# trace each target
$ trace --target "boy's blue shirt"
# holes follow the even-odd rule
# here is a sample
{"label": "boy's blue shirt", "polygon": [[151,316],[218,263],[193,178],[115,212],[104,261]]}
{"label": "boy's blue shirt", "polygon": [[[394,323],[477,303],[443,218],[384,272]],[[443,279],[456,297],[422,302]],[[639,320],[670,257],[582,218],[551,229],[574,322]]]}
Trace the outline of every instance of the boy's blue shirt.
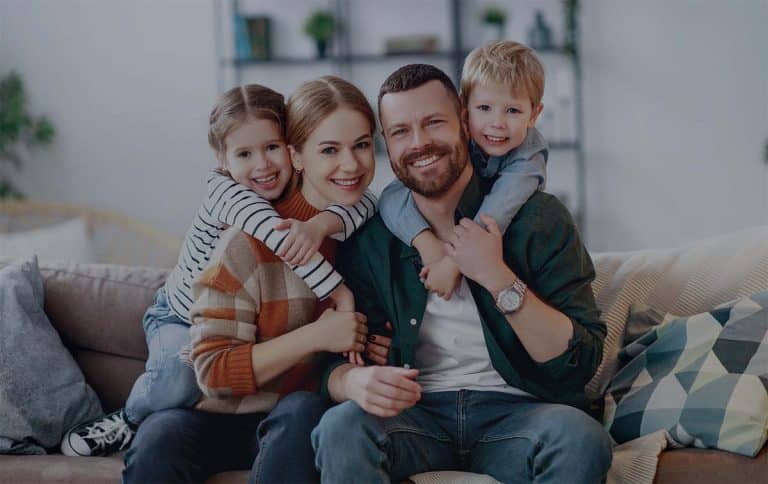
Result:
{"label": "boy's blue shirt", "polygon": [[[543,157],[544,165],[548,160],[549,149],[548,144],[542,134],[534,127],[528,129],[525,139],[519,146],[500,156],[488,156],[482,152],[479,146],[474,140],[470,140],[469,145],[470,158],[479,175],[484,178],[492,178],[498,176],[502,169],[508,165],[515,162],[529,160],[539,153]],[[546,173],[543,178],[541,184],[540,189],[544,190],[546,181]]]}

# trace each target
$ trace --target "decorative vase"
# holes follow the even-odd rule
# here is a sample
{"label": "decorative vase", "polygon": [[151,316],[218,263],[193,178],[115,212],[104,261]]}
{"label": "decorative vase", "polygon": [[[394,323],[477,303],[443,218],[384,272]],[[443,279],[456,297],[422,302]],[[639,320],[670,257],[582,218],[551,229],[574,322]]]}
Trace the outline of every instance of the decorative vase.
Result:
{"label": "decorative vase", "polygon": [[322,59],[326,58],[327,52],[328,43],[326,40],[320,39],[315,40],[317,52],[317,57]]}
{"label": "decorative vase", "polygon": [[540,10],[536,10],[534,25],[528,30],[528,43],[531,48],[542,50],[553,48],[551,28],[547,24],[544,18],[543,12]]}
{"label": "decorative vase", "polygon": [[498,41],[503,39],[504,29],[504,24],[494,23],[484,23],[482,30],[482,37],[483,43],[493,42]]}

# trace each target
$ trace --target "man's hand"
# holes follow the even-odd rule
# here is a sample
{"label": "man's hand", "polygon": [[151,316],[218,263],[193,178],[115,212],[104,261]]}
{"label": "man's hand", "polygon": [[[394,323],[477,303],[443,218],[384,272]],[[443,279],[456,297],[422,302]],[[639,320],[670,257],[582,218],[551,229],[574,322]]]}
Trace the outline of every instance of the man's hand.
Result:
{"label": "man's hand", "polygon": [[464,218],[454,227],[454,235],[445,247],[448,254],[458,267],[462,274],[488,289],[497,286],[500,281],[509,279],[510,270],[503,259],[502,244],[502,235],[495,220],[491,217],[481,214],[480,218],[487,228],[485,229],[470,219]]}
{"label": "man's hand", "polygon": [[436,262],[423,266],[420,276],[424,281],[425,288],[430,292],[434,292],[440,297],[446,300],[449,300],[460,284],[461,278],[461,271],[449,256],[444,256]]}
{"label": "man's hand", "polygon": [[413,406],[421,397],[421,386],[413,380],[418,376],[418,370],[387,366],[370,366],[368,367],[354,367],[347,370],[343,377],[344,392],[348,399],[353,400],[368,413],[382,417],[392,417]]}

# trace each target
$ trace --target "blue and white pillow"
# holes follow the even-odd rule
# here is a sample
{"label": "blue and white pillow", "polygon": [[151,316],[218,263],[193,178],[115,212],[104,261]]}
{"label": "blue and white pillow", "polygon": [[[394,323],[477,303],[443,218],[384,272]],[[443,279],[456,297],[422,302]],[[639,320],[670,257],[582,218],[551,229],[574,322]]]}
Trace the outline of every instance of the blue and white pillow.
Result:
{"label": "blue and white pillow", "polygon": [[619,360],[624,365],[611,381],[606,396],[605,427],[619,444],[661,429],[667,430],[670,437],[677,445],[719,449],[749,456],[755,456],[765,444],[768,433],[768,291],[721,305],[713,311],[671,321],[653,329],[620,351]]}

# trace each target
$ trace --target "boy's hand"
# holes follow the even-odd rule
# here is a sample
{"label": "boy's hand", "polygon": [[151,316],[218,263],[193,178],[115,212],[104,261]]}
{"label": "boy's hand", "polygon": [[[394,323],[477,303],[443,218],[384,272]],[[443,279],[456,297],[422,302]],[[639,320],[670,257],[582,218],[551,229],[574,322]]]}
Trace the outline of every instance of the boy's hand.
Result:
{"label": "boy's hand", "polygon": [[445,300],[449,300],[460,284],[461,278],[461,273],[458,267],[451,258],[445,256],[433,264],[425,265],[420,274],[425,286],[428,291],[433,292]]}
{"label": "boy's hand", "polygon": [[286,219],[279,223],[275,228],[277,230],[290,230],[288,235],[276,253],[285,262],[292,265],[303,265],[309,262],[319,248],[325,237],[325,228],[321,223],[313,222],[314,218],[304,222],[294,219]]}
{"label": "boy's hand", "polygon": [[[388,356],[391,346],[392,338],[381,335],[369,335],[365,348],[365,354],[375,365],[387,365]],[[392,327],[390,322],[386,322],[385,326],[391,333]]]}

